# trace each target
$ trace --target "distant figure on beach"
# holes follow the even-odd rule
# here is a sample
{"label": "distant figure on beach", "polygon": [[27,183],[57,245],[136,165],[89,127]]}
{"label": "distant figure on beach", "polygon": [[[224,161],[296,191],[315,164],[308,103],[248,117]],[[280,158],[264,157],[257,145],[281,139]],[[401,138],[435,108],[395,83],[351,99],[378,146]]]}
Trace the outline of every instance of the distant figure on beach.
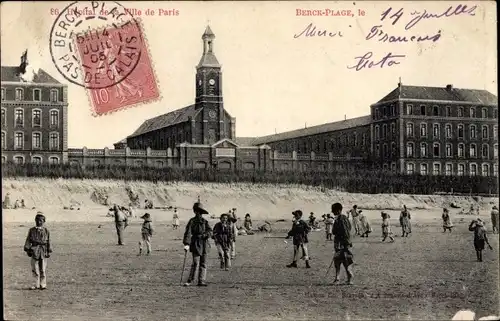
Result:
{"label": "distant figure on beach", "polygon": [[408,237],[411,232],[411,217],[410,213],[407,208],[405,204],[401,212],[399,220],[400,220],[400,224],[402,229],[402,237]]}
{"label": "distant figure on beach", "polygon": [[447,230],[451,233],[453,226],[449,213],[449,211],[446,207],[445,209],[444,207],[442,216],[443,224],[443,232],[444,234]]}
{"label": "distant figure on beach", "polygon": [[492,209],[491,214],[491,218],[493,233],[499,233],[499,223],[500,225],[499,218],[499,211],[497,207],[498,206],[493,206]]}
{"label": "distant figure on beach", "polygon": [[24,250],[31,259],[31,267],[33,275],[35,279],[35,285],[30,289],[34,290],[38,289],[45,290],[47,285],[46,278],[46,274],[47,260],[52,252],[50,241],[50,234],[48,229],[44,225],[46,221],[45,217],[42,212],[38,211],[35,217],[36,226],[29,229],[29,230],[24,247]]}
{"label": "distant figure on beach", "polygon": [[10,193],[6,193],[3,203],[3,208],[6,209],[10,209],[11,207]]}
{"label": "distant figure on beach", "polygon": [[352,218],[352,222],[355,230],[355,235],[360,235],[360,228],[359,217],[359,213],[357,209],[357,205],[354,205],[350,212]]}
{"label": "distant figure on beach", "polygon": [[146,245],[146,251],[147,249],[146,255],[150,255],[151,253],[151,239],[153,235],[154,231],[151,217],[149,213],[145,213],[141,218],[144,220],[141,229],[141,241],[139,241],[139,252],[138,257],[142,254],[143,249],[143,245]]}
{"label": "distant figure on beach", "polygon": [[361,210],[360,210],[358,214],[359,222],[359,230],[361,237],[368,237],[372,230],[370,223],[367,217],[363,214]]}
{"label": "distant figure on beach", "polygon": [[478,219],[472,221],[469,226],[468,230],[474,232],[474,240],[473,244],[476,251],[477,260],[478,262],[482,262],[483,261],[482,256],[482,252],[485,248],[485,244],[487,244],[490,250],[492,250],[492,246],[490,245],[488,240],[487,233],[482,220],[478,218]]}
{"label": "distant figure on beach", "polygon": [[174,230],[179,228],[180,223],[179,221],[179,217],[177,212],[177,208],[175,206],[173,216],[173,228]]}
{"label": "distant figure on beach", "polygon": [[251,231],[253,227],[252,225],[252,221],[249,213],[248,212],[245,216],[244,225],[245,230],[250,231]]}
{"label": "distant figure on beach", "polygon": [[113,207],[113,211],[118,240],[118,245],[124,245],[123,242],[123,234],[125,229],[128,225],[128,221],[127,217],[117,204],[116,206],[116,203]]}
{"label": "distant figure on beach", "polygon": [[390,215],[384,211],[380,213],[383,221],[382,224],[382,234],[383,232],[382,238],[383,236],[382,242],[386,242],[384,241],[388,238],[392,241],[390,242],[394,242],[394,239],[393,234],[391,229],[390,220]]}
{"label": "distant figure on beach", "polygon": [[325,226],[326,236],[326,240],[333,240],[333,230],[334,220],[331,216],[330,213],[327,213],[325,219]]}

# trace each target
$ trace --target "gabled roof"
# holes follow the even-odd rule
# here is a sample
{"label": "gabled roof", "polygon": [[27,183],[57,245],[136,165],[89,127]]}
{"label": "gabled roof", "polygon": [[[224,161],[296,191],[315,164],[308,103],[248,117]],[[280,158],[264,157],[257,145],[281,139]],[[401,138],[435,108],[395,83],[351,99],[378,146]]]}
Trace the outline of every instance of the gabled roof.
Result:
{"label": "gabled roof", "polygon": [[403,99],[432,100],[452,101],[461,102],[467,102],[484,105],[489,104],[498,104],[498,97],[485,90],[452,88],[440,87],[410,86],[401,85],[401,87],[397,87],[391,92],[379,101],[377,103],[382,103],[400,98]]}
{"label": "gabled roof", "polygon": [[224,138],[214,143],[211,147],[217,147],[221,145],[229,145],[235,148],[239,147],[239,145],[235,142],[233,141],[228,138]]}
{"label": "gabled roof", "polygon": [[[1,66],[1,81],[19,82],[23,83],[27,82],[20,77],[19,72],[19,66]],[[34,83],[51,83],[60,84],[60,82],[55,79],[42,69],[39,69],[35,74],[32,81]],[[26,71],[29,72],[31,71]]]}
{"label": "gabled roof", "polygon": [[273,142],[286,140],[300,137],[320,134],[324,133],[356,127],[360,126],[369,125],[371,121],[371,115],[364,116],[335,122],[328,123],[307,128],[290,131],[256,138],[251,142],[254,146],[268,143]]}
{"label": "gabled roof", "polygon": [[194,118],[201,109],[197,110],[195,108],[195,104],[188,106],[144,121],[140,127],[132,134],[127,138],[129,138],[170,126],[181,123],[189,121],[190,116]]}

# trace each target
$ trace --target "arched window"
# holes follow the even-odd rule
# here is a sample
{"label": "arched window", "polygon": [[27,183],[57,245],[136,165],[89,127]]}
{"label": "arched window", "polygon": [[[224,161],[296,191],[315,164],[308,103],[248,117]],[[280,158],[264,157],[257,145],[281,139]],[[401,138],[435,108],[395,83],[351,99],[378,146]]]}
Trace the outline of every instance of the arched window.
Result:
{"label": "arched window", "polygon": [[434,143],[433,146],[433,156],[436,157],[440,157],[440,144],[438,143]]}
{"label": "arched window", "polygon": [[31,164],[32,163],[36,165],[38,165],[42,164],[42,157],[38,156],[33,156],[31,160]]}
{"label": "arched window", "polygon": [[421,143],[420,148],[420,156],[423,157],[427,157],[427,144],[425,143]]}
{"label": "arched window", "polygon": [[414,127],[413,123],[407,123],[406,126],[406,131],[407,137],[413,137],[414,133]]}
{"label": "arched window", "polygon": [[477,174],[477,165],[475,163],[471,163],[470,166],[470,176],[476,176]]}
{"label": "arched window", "polygon": [[414,157],[414,143],[410,142],[408,143],[407,144],[407,157]]}
{"label": "arched window", "polygon": [[470,125],[470,137],[471,139],[475,139],[476,137],[476,126],[474,125]]}
{"label": "arched window", "polygon": [[483,164],[482,167],[482,176],[489,176],[489,164]]}
{"label": "arched window", "polygon": [[488,132],[488,127],[487,125],[483,125],[482,128],[482,137],[483,139],[487,139],[489,137]]}
{"label": "arched window", "polygon": [[489,145],[485,144],[482,145],[482,149],[481,153],[483,158],[489,158]]}

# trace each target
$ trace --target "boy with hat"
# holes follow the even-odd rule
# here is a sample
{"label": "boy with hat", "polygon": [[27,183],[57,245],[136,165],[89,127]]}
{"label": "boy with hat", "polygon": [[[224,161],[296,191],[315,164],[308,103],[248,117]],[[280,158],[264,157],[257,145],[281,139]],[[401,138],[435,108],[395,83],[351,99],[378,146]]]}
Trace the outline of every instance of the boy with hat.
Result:
{"label": "boy with hat", "polygon": [[335,217],[333,226],[334,242],[334,257],[333,259],[336,273],[334,283],[339,282],[339,277],[341,266],[343,265],[346,271],[348,279],[347,284],[352,284],[352,279],[353,275],[349,267],[353,264],[353,255],[349,248],[353,246],[350,240],[351,236],[351,225],[348,216],[342,214],[343,206],[339,203],[335,203],[331,206],[331,210]]}
{"label": "boy with hat", "polygon": [[48,230],[44,225],[46,219],[42,212],[37,212],[35,219],[36,226],[29,229],[26,241],[24,246],[24,250],[31,259],[31,263],[32,271],[36,281],[34,286],[30,288],[33,290],[37,289],[46,290],[46,276],[47,258],[49,258],[52,251],[50,244],[50,234]]}
{"label": "boy with hat", "polygon": [[118,205],[114,204],[113,209],[114,217],[115,221],[115,225],[117,233],[118,241],[118,245],[124,245],[123,242],[123,234],[125,229],[128,225],[128,218],[120,208]]}
{"label": "boy with hat", "polygon": [[208,214],[208,212],[199,201],[193,204],[194,217],[190,219],[186,226],[183,241],[185,252],[190,251],[192,254],[192,263],[188,281],[183,285],[188,286],[194,281],[196,272],[199,270],[198,277],[198,286],[207,286],[206,281],[205,283],[207,269],[206,265],[208,252],[209,252],[210,245],[209,240],[212,235],[212,230],[207,220],[202,217],[203,214]]}
{"label": "boy with hat", "polygon": [[145,213],[141,218],[145,220],[144,221],[142,225],[141,230],[142,241],[139,241],[139,252],[138,256],[142,255],[142,249],[144,242],[146,245],[147,251],[146,255],[150,255],[151,251],[151,238],[153,234],[153,229],[151,217],[149,213]]}
{"label": "boy with hat", "polygon": [[470,224],[469,227],[469,231],[473,231],[474,233],[474,246],[476,251],[477,259],[478,262],[482,262],[482,252],[485,247],[486,243],[491,251],[492,249],[491,245],[490,245],[487,237],[487,233],[482,220],[479,217],[477,220],[473,220]]}
{"label": "boy with hat", "polygon": [[302,210],[297,210],[292,213],[294,217],[294,222],[292,228],[288,233],[286,239],[292,237],[293,239],[294,251],[293,262],[286,266],[290,268],[294,267],[297,268],[297,262],[299,254],[299,250],[301,250],[304,259],[306,263],[306,268],[310,268],[307,245],[308,243],[308,234],[311,229],[309,225],[302,219]]}
{"label": "boy with hat", "polygon": [[218,251],[220,261],[220,265],[221,269],[228,270],[231,264],[230,251],[231,244],[233,231],[229,222],[229,214],[222,214],[220,217],[220,222],[216,223],[213,230],[213,238]]}

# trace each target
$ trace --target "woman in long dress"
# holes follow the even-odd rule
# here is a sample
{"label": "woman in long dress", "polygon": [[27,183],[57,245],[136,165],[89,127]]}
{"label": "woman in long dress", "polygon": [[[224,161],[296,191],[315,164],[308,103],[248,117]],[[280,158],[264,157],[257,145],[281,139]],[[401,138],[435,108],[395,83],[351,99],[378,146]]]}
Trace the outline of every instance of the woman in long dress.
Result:
{"label": "woman in long dress", "polygon": [[408,237],[409,233],[411,233],[411,216],[405,205],[404,206],[402,213],[401,211],[400,218],[400,223],[402,230],[402,237]]}
{"label": "woman in long dress", "polygon": [[383,221],[382,224],[382,229],[383,237],[382,242],[383,242],[389,237],[392,243],[394,240],[393,234],[391,229],[390,220],[390,216],[388,213],[384,212],[382,212],[381,215]]}
{"label": "woman in long dress", "polygon": [[444,234],[447,230],[451,233],[453,226],[451,219],[449,215],[449,212],[447,208],[445,208],[444,207],[442,216],[443,224],[443,232]]}
{"label": "woman in long dress", "polygon": [[358,212],[359,226],[359,230],[361,237],[368,237],[372,230],[370,223],[367,217],[363,214],[361,210]]}

